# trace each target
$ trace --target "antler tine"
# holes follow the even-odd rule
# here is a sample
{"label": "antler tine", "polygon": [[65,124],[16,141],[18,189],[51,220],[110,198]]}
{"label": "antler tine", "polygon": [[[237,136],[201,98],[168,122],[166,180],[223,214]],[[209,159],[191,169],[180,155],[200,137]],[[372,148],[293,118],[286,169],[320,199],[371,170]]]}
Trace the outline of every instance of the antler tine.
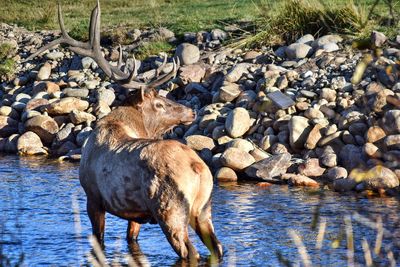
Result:
{"label": "antler tine", "polygon": [[163,62],[156,70],[155,77],[159,76],[160,72],[162,71],[165,66],[167,62],[168,57],[166,53],[164,53],[164,57]]}
{"label": "antler tine", "polygon": [[92,46],[95,51],[100,53],[101,52],[100,49],[101,48],[100,44],[101,20],[101,13],[100,4],[99,0],[97,0],[97,4],[94,10],[96,10],[95,15],[94,30],[93,41]]}
{"label": "antler tine", "polygon": [[173,69],[168,73],[153,81],[147,84],[147,86],[153,88],[158,86],[166,82],[172,78],[174,78],[179,68],[180,61],[179,63],[179,59],[178,57],[176,62],[174,58],[173,61]]}
{"label": "antler tine", "polygon": [[129,83],[132,82],[135,77],[136,79],[137,73],[137,66],[135,57],[133,54],[133,69],[128,79]]}
{"label": "antler tine", "polygon": [[118,66],[117,64],[118,69],[121,69],[123,61],[122,62],[123,57],[122,59],[123,56],[122,51],[122,47],[119,43],[119,55]]}

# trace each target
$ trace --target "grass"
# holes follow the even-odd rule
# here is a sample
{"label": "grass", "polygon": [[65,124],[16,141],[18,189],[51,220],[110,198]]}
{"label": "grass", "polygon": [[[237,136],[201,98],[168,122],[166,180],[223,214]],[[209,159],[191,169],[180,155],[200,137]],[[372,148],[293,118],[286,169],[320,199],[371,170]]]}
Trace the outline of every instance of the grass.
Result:
{"label": "grass", "polygon": [[9,79],[13,76],[15,68],[15,61],[11,58],[15,53],[15,48],[10,44],[6,42],[2,43],[0,43],[0,81],[3,80]]}
{"label": "grass", "polygon": [[135,54],[136,57],[140,60],[144,59],[145,58],[150,55],[157,55],[161,52],[170,52],[175,48],[171,44],[165,41],[154,41],[156,42],[152,42],[146,43],[138,48],[138,50]]}

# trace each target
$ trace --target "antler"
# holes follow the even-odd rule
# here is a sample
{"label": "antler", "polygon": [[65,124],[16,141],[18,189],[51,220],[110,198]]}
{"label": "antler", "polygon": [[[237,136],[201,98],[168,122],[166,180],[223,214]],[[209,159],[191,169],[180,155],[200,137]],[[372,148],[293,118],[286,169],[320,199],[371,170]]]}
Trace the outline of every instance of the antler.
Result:
{"label": "antler", "polygon": [[100,2],[97,0],[97,6],[92,10],[91,15],[89,31],[89,42],[81,42],[71,38],[65,29],[65,27],[60,3],[58,6],[58,19],[62,35],[60,38],[53,41],[41,48],[36,52],[27,58],[26,60],[30,60],[47,50],[59,44],[68,44],[70,50],[80,55],[93,58],[98,65],[104,72],[110,78],[125,88],[130,89],[144,89],[156,87],[166,82],[176,75],[177,70],[179,67],[179,58],[177,61],[173,60],[173,67],[172,71],[166,74],[159,76],[167,61],[167,56],[165,55],[163,63],[156,71],[150,82],[145,83],[137,81],[135,79],[137,75],[137,70],[136,61],[133,55],[133,60],[134,64],[132,72],[128,74],[121,70],[122,64],[122,49],[119,45],[119,59],[117,67],[110,65],[106,59],[102,55],[100,43]]}

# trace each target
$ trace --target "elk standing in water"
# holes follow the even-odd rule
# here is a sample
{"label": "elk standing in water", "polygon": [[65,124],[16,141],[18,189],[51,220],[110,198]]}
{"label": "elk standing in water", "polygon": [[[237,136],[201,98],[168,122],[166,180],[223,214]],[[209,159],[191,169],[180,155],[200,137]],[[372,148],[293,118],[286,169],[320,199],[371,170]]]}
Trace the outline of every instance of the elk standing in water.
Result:
{"label": "elk standing in water", "polygon": [[215,234],[211,218],[211,207],[210,200],[213,184],[213,180],[210,170],[194,151],[185,145],[173,140],[159,140],[163,134],[178,124],[190,124],[195,118],[195,114],[191,109],[160,96],[153,88],[164,83],[176,74],[177,66],[174,61],[173,71],[157,78],[162,67],[157,70],[152,82],[146,83],[136,81],[136,66],[130,75],[121,70],[122,62],[122,51],[120,51],[120,60],[117,67],[110,65],[102,55],[100,44],[100,8],[98,2],[91,15],[89,34],[89,40],[86,44],[72,39],[65,30],[60,7],[58,13],[62,37],[46,45],[30,57],[31,58],[58,44],[64,43],[69,45],[69,49],[81,55],[92,57],[106,75],[127,89],[138,89],[126,100],[125,104],[115,109],[108,115],[99,121],[95,129],[88,139],[82,153],[79,174],[81,184],[87,194],[87,210],[92,226],[93,233],[102,243],[105,226],[105,211],[122,218],[128,220],[127,240],[131,242],[137,239],[141,223],[158,223],[162,229],[169,242],[179,256],[183,258],[199,258],[198,254],[188,237],[188,225],[190,224],[213,255],[222,256],[222,247]]}

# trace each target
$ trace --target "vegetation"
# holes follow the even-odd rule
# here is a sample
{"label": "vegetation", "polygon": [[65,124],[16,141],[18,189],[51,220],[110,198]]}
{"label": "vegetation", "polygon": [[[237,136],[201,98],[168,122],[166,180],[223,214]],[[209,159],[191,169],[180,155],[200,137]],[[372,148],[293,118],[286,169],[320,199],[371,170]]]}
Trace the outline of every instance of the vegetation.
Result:
{"label": "vegetation", "polygon": [[15,66],[15,61],[11,58],[15,53],[15,48],[10,44],[6,42],[2,43],[0,43],[0,80],[4,79],[8,79],[14,74]]}

